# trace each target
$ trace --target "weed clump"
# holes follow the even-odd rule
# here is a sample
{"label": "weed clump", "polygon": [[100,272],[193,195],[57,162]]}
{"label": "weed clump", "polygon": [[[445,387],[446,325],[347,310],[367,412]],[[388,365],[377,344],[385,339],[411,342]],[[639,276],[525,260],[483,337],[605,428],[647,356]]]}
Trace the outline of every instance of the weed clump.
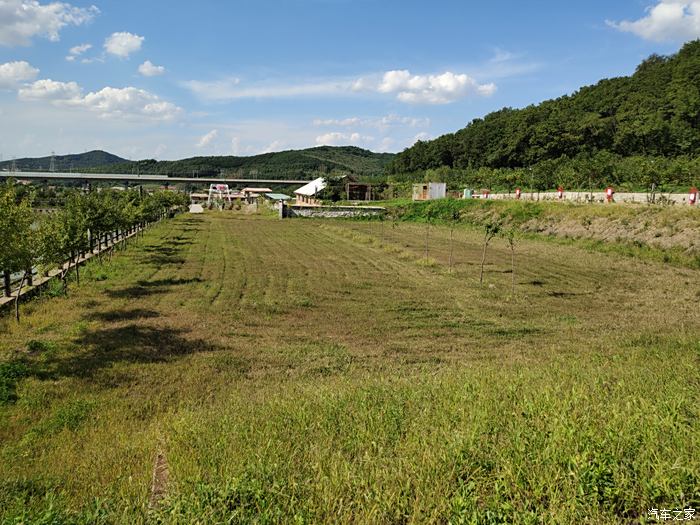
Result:
{"label": "weed clump", "polygon": [[27,365],[20,361],[9,361],[11,362],[0,363],[0,405],[13,402],[17,400],[16,387],[18,382],[23,378],[29,376],[29,369]]}

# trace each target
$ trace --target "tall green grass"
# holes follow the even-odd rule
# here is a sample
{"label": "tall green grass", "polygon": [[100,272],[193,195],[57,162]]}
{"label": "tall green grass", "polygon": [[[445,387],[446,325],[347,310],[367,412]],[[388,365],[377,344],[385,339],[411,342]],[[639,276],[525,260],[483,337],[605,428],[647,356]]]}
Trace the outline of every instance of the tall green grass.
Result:
{"label": "tall green grass", "polygon": [[[0,387],[10,394],[0,405],[0,524],[9,523],[632,523],[643,522],[649,508],[700,507],[700,338],[696,271],[524,239],[518,245],[517,290],[511,295],[507,248],[496,242],[490,249],[485,288],[477,285],[480,234],[467,228],[455,235],[454,273],[443,271],[450,244],[449,227],[430,226],[430,264],[422,264],[425,228],[414,224],[382,225],[366,222],[281,221],[267,217],[214,213],[160,224],[110,263],[87,265],[81,286],[71,285],[68,294],[27,303],[22,325],[8,319],[0,323]],[[154,460],[159,453],[166,459],[169,473],[163,501],[149,506]]]}

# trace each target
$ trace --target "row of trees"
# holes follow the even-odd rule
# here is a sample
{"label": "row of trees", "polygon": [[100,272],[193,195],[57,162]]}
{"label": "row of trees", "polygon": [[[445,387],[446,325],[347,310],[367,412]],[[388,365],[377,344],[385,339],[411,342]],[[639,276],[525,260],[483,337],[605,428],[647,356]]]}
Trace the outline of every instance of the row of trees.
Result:
{"label": "row of trees", "polygon": [[[616,159],[638,157],[637,166],[641,167],[645,159],[686,157],[695,159],[700,153],[700,40],[685,45],[676,55],[669,57],[652,56],[641,64],[632,76],[603,80],[596,85],[583,88],[575,94],[519,109],[506,108],[473,121],[463,129],[427,142],[421,141],[398,155],[387,168],[388,175],[417,172],[445,167],[457,170],[501,169],[514,170],[531,167],[545,175],[553,173],[556,166],[546,164],[553,162],[573,167],[572,162],[595,161],[601,153]],[[689,182],[688,173],[678,170],[661,172],[662,177],[671,177],[673,183],[685,184]],[[636,184],[644,184],[639,178],[649,174],[623,171],[616,174],[624,181]],[[594,165],[574,176],[573,186],[582,186],[596,170]],[[519,176],[517,171],[509,175]],[[653,172],[654,168],[642,171]]]}
{"label": "row of trees", "polygon": [[388,177],[388,183],[395,185],[405,184],[408,190],[411,183],[422,181],[446,181],[451,190],[469,187],[477,189],[488,188],[497,191],[511,191],[517,187],[526,190],[542,191],[553,190],[560,185],[569,190],[582,190],[599,189],[611,185],[620,191],[650,191],[652,187],[662,191],[687,191],[688,187],[700,185],[700,157],[645,157],[641,156],[623,157],[607,152],[599,152],[592,156],[582,156],[572,159],[564,157],[543,161],[528,168],[452,168],[445,166],[418,172],[392,175]]}
{"label": "row of trees", "polygon": [[11,274],[20,274],[20,278],[15,309],[16,316],[19,321],[19,297],[25,284],[31,284],[34,268],[45,272],[57,266],[60,270],[60,277],[65,289],[69,270],[75,269],[78,284],[80,277],[78,260],[88,252],[101,251],[108,245],[113,249],[116,242],[123,242],[128,235],[168,215],[174,208],[186,205],[188,200],[185,194],[161,191],[151,194],[143,194],[135,190],[122,192],[104,191],[85,194],[76,190],[66,194],[65,205],[54,213],[39,215],[32,208],[32,194],[20,193],[16,185],[9,182],[0,185],[0,270],[2,270],[4,295],[11,296]]}

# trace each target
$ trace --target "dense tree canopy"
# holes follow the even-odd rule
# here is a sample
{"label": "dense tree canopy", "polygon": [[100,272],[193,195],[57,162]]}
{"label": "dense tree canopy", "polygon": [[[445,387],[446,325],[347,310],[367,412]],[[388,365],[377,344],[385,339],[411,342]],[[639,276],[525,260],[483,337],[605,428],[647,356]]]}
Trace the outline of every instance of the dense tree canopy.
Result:
{"label": "dense tree canopy", "polygon": [[668,177],[666,173],[653,174],[665,160],[680,159],[677,172],[672,174],[675,182],[681,183],[694,176],[689,172],[698,167],[694,160],[700,153],[700,40],[686,44],[675,56],[665,57],[653,55],[640,64],[633,76],[603,80],[596,85],[582,88],[574,94],[517,110],[506,108],[475,120],[461,130],[427,142],[421,141],[397,155],[387,168],[389,174],[415,173],[444,167],[455,170],[471,171],[487,168],[494,170],[532,168],[539,176],[562,177],[561,173],[554,175],[559,167],[565,165],[567,170],[577,170],[575,183],[580,186],[593,174],[598,177],[602,176],[599,168],[606,169],[622,159],[636,158],[632,176],[637,184],[649,182],[641,179]]}

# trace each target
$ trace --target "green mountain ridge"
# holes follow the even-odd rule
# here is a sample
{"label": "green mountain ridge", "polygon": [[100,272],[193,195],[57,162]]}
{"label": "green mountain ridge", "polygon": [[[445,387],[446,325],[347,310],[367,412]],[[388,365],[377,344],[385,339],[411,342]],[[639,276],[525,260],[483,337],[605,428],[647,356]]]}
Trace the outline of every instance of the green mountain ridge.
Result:
{"label": "green mountain ridge", "polygon": [[314,148],[267,153],[247,157],[227,156],[207,156],[187,158],[175,161],[159,161],[151,159],[123,163],[95,168],[89,171],[99,172],[160,174],[175,176],[213,176],[220,175],[224,177],[286,179],[307,178],[326,173],[351,174],[361,177],[374,177],[382,175],[394,155],[389,153],[377,153],[351,146],[337,147],[322,146]]}
{"label": "green mountain ridge", "polygon": [[[55,155],[54,158],[55,171],[63,172],[76,171],[98,166],[112,165],[125,162],[127,160],[99,149],[87,152],[78,154]],[[0,162],[0,170],[8,170],[12,169],[13,163],[17,170],[26,171],[49,171],[51,164],[51,156],[36,158],[22,158]]]}
{"label": "green mountain ridge", "polygon": [[[410,174],[432,169],[455,170],[448,174],[487,184],[494,176],[498,184],[504,186],[529,182],[531,175],[546,188],[557,182],[581,186],[591,175],[600,182],[646,185],[653,183],[684,184],[694,181],[692,172],[698,172],[700,150],[700,39],[685,44],[679,52],[670,56],[653,55],[640,64],[633,75],[602,80],[595,85],[584,87],[572,94],[519,109],[505,108],[472,121],[465,128],[430,141],[420,141],[397,155],[387,168],[388,175]],[[532,167],[533,174],[517,173]],[[504,174],[508,169],[510,180]]]}
{"label": "green mountain ridge", "polygon": [[[292,150],[268,153],[246,157],[226,156],[201,156],[172,161],[159,161],[152,159],[130,161],[103,151],[94,151],[78,154],[54,156],[55,171],[80,171],[96,173],[111,173],[128,174],[135,173],[177,176],[233,176],[243,178],[260,178],[283,179],[308,178],[326,173],[351,174],[360,178],[381,176],[394,155],[390,153],[378,153],[352,146],[339,147],[321,146],[302,150]],[[13,161],[16,168],[21,171],[48,171],[50,167],[51,157],[25,158],[1,162],[0,170],[12,169]]]}

